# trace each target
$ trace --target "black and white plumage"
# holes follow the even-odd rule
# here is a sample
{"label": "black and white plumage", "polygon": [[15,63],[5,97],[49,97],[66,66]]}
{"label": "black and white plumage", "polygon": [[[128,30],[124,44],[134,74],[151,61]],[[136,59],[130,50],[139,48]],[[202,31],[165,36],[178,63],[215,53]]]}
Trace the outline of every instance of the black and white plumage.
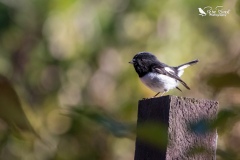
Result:
{"label": "black and white plumage", "polygon": [[161,91],[162,95],[166,92],[172,89],[176,88],[181,91],[177,86],[178,86],[179,82],[185,87],[190,90],[190,87],[180,78],[183,73],[185,68],[189,67],[191,65],[195,64],[199,61],[198,60],[194,60],[176,67],[172,67],[165,64],[161,62],[152,54],[148,52],[141,52],[137,54],[133,57],[133,59],[129,63],[133,64],[134,67],[142,82],[153,91],[157,92],[157,94],[153,97],[156,97]]}

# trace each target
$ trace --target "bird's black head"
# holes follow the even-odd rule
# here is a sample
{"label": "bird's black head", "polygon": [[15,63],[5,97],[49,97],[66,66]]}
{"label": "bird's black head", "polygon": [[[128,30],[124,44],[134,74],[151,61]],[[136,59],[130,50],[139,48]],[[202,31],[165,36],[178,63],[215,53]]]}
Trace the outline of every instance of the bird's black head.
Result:
{"label": "bird's black head", "polygon": [[137,54],[133,57],[133,59],[129,63],[133,64],[134,67],[140,78],[141,77],[143,76],[152,70],[152,66],[157,63],[158,63],[158,61],[156,57],[152,54],[148,52],[141,52]]}

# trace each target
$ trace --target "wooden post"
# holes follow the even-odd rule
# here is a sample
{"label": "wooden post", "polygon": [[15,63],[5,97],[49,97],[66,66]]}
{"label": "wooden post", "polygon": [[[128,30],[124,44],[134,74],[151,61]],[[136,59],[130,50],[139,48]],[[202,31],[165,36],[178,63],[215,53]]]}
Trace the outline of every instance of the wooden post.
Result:
{"label": "wooden post", "polygon": [[[135,153],[135,160],[166,160],[179,159],[177,160],[187,159],[216,160],[217,134],[216,129],[212,129],[209,127],[209,123],[216,118],[218,106],[218,102],[210,100],[201,100],[193,98],[180,97],[172,96],[163,96],[163,97],[147,99],[139,101],[138,112],[137,129],[137,133]],[[155,138],[163,139],[165,137],[161,135],[167,134],[166,135],[167,142],[164,146],[164,144],[160,147],[156,145],[152,144],[145,139],[141,131],[145,128],[141,128],[144,124],[148,124],[153,122],[155,124],[159,124],[159,126],[165,125],[167,129],[166,130],[162,129],[162,134]],[[147,129],[144,133],[148,132]]]}

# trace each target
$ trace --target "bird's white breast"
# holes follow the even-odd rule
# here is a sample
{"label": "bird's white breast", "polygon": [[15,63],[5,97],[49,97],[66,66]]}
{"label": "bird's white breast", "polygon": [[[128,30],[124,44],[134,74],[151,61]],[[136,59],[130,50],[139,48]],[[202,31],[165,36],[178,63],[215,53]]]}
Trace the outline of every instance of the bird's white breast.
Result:
{"label": "bird's white breast", "polygon": [[168,76],[160,74],[154,73],[149,73],[144,76],[140,78],[143,83],[151,89],[156,92],[162,92],[167,91],[174,88],[178,85],[178,82],[174,79]]}

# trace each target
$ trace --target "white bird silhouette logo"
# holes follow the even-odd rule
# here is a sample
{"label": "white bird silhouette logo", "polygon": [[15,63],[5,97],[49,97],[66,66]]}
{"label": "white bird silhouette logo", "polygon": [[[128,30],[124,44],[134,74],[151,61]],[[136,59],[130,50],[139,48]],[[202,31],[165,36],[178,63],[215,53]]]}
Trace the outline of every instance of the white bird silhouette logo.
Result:
{"label": "white bird silhouette logo", "polygon": [[204,11],[203,9],[199,8],[198,9],[200,14],[198,15],[205,16],[207,15]]}

